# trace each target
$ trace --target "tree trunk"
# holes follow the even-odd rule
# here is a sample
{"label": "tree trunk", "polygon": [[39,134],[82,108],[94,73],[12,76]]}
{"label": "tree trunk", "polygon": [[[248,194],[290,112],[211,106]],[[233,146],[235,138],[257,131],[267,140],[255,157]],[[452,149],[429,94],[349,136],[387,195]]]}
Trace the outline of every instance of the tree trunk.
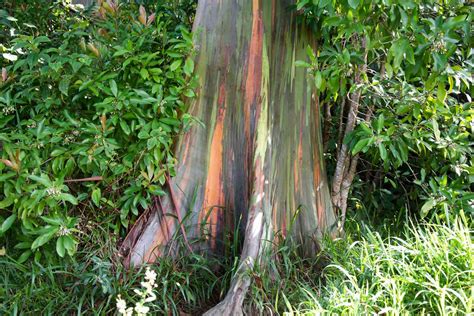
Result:
{"label": "tree trunk", "polygon": [[[318,241],[325,232],[334,233],[335,223],[324,166],[319,112],[312,83],[305,69],[295,67],[296,60],[307,60],[306,49],[308,45],[314,48],[315,42],[310,31],[297,24],[295,14],[289,7],[291,0],[199,0],[195,22],[196,72],[199,78],[198,98],[190,104],[189,113],[201,120],[206,127],[196,126],[178,140],[176,154],[179,163],[175,177],[170,180],[166,196],[156,198],[155,204],[142,215],[132,229],[123,244],[127,264],[132,265],[155,261],[159,256],[176,251],[176,236],[181,235],[192,249],[221,253],[228,232],[245,228],[244,241],[240,264],[225,300],[208,313],[222,315],[241,313],[241,305],[251,281],[247,270],[258,264],[264,264],[267,258],[261,255],[277,232],[283,237],[289,236],[302,245],[304,255],[314,255],[319,248]],[[240,218],[240,227],[234,227]]]}
{"label": "tree trunk", "polygon": [[[340,145],[337,157],[336,166],[331,187],[331,195],[332,203],[340,219],[338,226],[339,233],[342,233],[345,222],[347,209],[347,203],[350,189],[357,169],[358,159],[358,155],[352,156],[350,152],[348,144],[345,144],[342,140],[353,131],[357,123],[357,115],[359,110],[361,95],[361,91],[357,90],[349,95],[349,101],[347,118],[344,129],[344,133],[342,133],[342,122],[344,111],[345,99],[341,109],[341,115],[339,135],[339,141]],[[360,85],[363,81],[363,76],[367,70],[367,60],[366,39],[353,38],[354,42],[359,43],[363,54],[363,64],[358,66],[354,72],[354,85]]]}

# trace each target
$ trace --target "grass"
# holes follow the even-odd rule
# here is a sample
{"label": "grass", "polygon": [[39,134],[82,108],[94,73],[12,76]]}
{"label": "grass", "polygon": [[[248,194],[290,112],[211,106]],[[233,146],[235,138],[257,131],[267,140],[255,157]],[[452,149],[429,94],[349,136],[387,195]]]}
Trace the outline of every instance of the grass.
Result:
{"label": "grass", "polygon": [[[279,257],[287,264],[281,269],[279,278],[267,283],[260,292],[270,298],[262,305],[262,296],[255,295],[248,300],[262,312],[266,310],[293,315],[471,315],[474,307],[474,250],[471,231],[459,220],[454,226],[426,224],[418,226],[408,225],[395,237],[384,237],[369,227],[352,223],[351,232],[343,239],[324,242],[327,265],[317,274],[310,273],[306,264],[288,251],[280,252]],[[289,265],[291,271],[285,272]]]}
{"label": "grass", "polygon": [[[460,220],[454,226],[428,224],[418,225],[405,225],[402,230],[397,230],[397,236],[384,236],[365,224],[353,220],[349,223],[346,237],[336,240],[323,240],[324,250],[318,258],[305,259],[298,257],[298,249],[287,240],[277,248],[268,264],[252,272],[253,284],[246,301],[246,311],[252,314],[322,315],[358,315],[365,314],[398,315],[412,314],[423,315],[468,315],[474,308],[474,250],[471,232]],[[120,293],[129,303],[136,299],[133,289],[138,287],[143,278],[142,270],[138,272],[125,271],[119,264],[114,240],[106,229],[94,229],[85,244],[89,245],[77,256],[77,261],[48,266],[33,263],[21,265],[6,257],[0,257],[0,314],[27,315],[46,315],[111,314],[115,312],[115,298]],[[235,261],[194,255],[180,257],[175,261],[165,258],[152,267],[157,273],[157,299],[151,307],[152,314],[199,314],[218,302],[225,294]]]}
{"label": "grass", "polygon": [[[0,315],[107,315],[114,314],[116,309],[116,298],[118,294],[130,302],[136,300],[134,289],[139,288],[145,271],[144,267],[137,271],[127,271],[121,265],[113,232],[108,230],[105,225],[95,225],[84,237],[82,250],[77,254],[74,261],[63,261],[46,265],[32,262],[21,264],[9,257],[0,257]],[[156,272],[159,286],[156,293],[158,298],[151,310],[155,314],[177,314],[181,313],[198,314],[217,303],[231,276],[224,268],[226,261],[196,255],[179,257],[175,260],[166,257],[152,267]]]}

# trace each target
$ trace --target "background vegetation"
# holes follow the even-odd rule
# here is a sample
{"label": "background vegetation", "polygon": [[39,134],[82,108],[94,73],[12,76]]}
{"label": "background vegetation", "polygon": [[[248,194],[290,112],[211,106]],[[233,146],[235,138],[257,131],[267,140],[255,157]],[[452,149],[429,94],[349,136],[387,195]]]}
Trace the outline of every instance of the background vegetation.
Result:
{"label": "background vegetation", "polygon": [[[133,290],[140,286],[144,273],[129,272],[121,266],[117,246],[129,225],[155,194],[160,194],[176,162],[172,155],[174,137],[195,121],[186,114],[185,99],[194,97],[191,29],[196,2],[191,0],[157,1],[100,1],[99,9],[82,10],[64,1],[6,1],[0,13],[0,66],[2,73],[0,84],[0,314],[114,314],[118,293],[130,303],[139,299]],[[324,240],[324,250],[316,260],[297,257],[298,251],[288,239],[274,250],[272,265],[252,271],[253,286],[246,305],[249,312],[301,314],[469,314],[474,306],[474,257],[472,240],[474,111],[472,105],[472,8],[462,1],[348,1],[300,0],[295,5],[299,18],[319,36],[319,51],[308,51],[312,62],[298,64],[308,68],[317,86],[324,124],[328,168],[334,179],[342,148],[346,146],[350,159],[345,172],[352,177],[348,193],[348,218],[343,239]],[[225,293],[236,264],[238,239],[228,243],[230,258],[211,258],[198,255],[180,255],[175,262],[165,258],[153,267],[157,274],[156,302],[149,304],[151,313],[198,314],[217,303]]]}
{"label": "background vegetation", "polygon": [[[340,191],[352,190],[352,206],[367,208],[373,214],[390,212],[396,216],[408,213],[417,217],[448,221],[462,212],[472,215],[474,196],[472,192],[474,168],[473,156],[474,111],[472,105],[473,58],[472,9],[465,1],[392,1],[378,0],[320,1],[300,0],[295,8],[301,11],[302,22],[313,28],[321,44],[317,52],[308,52],[313,63],[300,65],[310,67],[320,94],[320,102],[324,111],[325,137],[329,163],[335,170],[333,180],[333,203],[345,213],[343,202],[334,200],[335,188],[342,185]],[[346,158],[345,151],[351,152],[352,158]],[[337,172],[341,163],[345,172]],[[344,182],[337,177],[343,176]]]}
{"label": "background vegetation", "polygon": [[172,3],[164,2],[153,8],[139,10],[137,5],[119,6],[114,2],[105,5],[90,17],[73,6],[58,1],[48,5],[45,1],[44,6],[51,8],[43,13],[52,20],[45,29],[30,25],[37,13],[33,9],[29,17],[21,7],[27,4],[15,3],[13,14],[23,12],[16,18],[3,11],[5,30],[12,30],[3,49],[3,81],[0,87],[2,156],[0,189],[4,195],[0,208],[10,210],[4,218],[0,234],[9,234],[7,248],[25,249],[18,261],[23,262],[32,254],[37,259],[54,251],[61,257],[74,254],[80,235],[88,233],[87,220],[100,221],[103,214],[107,214],[108,224],[118,234],[137,215],[139,208],[145,208],[150,204],[151,196],[160,194],[168,176],[173,175],[174,159],[172,155],[173,137],[190,121],[184,112],[184,99],[193,97],[192,81],[193,63],[190,57],[192,46],[187,17],[167,14],[175,9]]}

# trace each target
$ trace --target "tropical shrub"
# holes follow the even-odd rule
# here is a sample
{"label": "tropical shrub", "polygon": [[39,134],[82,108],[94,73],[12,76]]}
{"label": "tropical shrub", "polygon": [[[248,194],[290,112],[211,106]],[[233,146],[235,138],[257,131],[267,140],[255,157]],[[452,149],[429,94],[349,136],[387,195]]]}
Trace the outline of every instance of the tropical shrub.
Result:
{"label": "tropical shrub", "polygon": [[193,84],[192,40],[186,25],[188,16],[177,17],[166,14],[169,9],[165,3],[146,10],[143,6],[106,1],[88,15],[74,6],[64,6],[65,13],[56,16],[60,21],[64,15],[70,16],[65,24],[51,22],[58,27],[44,33],[40,27],[34,34],[22,31],[26,25],[22,21],[7,17],[8,22],[17,26],[11,33],[7,46],[2,48],[2,81],[0,85],[0,139],[1,143],[0,190],[3,197],[0,202],[1,236],[7,241],[7,253],[12,247],[23,250],[19,261],[24,261],[33,254],[37,260],[42,254],[51,255],[54,251],[61,257],[74,254],[78,241],[77,237],[88,218],[99,219],[101,214],[117,214],[111,224],[117,232],[150,204],[151,196],[160,194],[168,176],[173,176],[175,160],[172,153],[173,139],[191,119],[184,114],[184,99],[194,97]]}
{"label": "tropical shrub", "polygon": [[[310,68],[320,92],[319,97],[325,116],[325,130],[327,135],[340,135],[336,137],[326,137],[330,165],[333,169],[342,146],[347,145],[352,155],[351,166],[359,160],[355,181],[353,195],[367,207],[373,210],[410,210],[422,217],[437,218],[448,222],[461,213],[472,214],[474,209],[472,187],[474,180],[474,153],[473,149],[474,115],[472,99],[472,27],[473,10],[463,1],[412,0],[408,1],[322,1],[299,0],[297,6],[305,20],[315,31],[321,44],[316,52],[308,51],[313,63],[302,65]],[[351,116],[355,116],[356,123],[354,129],[350,125]]]}

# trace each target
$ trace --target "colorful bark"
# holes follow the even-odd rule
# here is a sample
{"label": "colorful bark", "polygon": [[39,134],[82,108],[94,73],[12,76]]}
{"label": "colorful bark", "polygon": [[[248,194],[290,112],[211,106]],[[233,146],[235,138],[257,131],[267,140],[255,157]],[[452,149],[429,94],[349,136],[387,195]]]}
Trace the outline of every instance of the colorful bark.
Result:
{"label": "colorful bark", "polygon": [[[179,163],[176,176],[170,180],[167,196],[160,198],[138,221],[123,244],[128,264],[136,265],[145,262],[152,262],[159,256],[176,250],[173,236],[183,235],[181,227],[185,227],[186,235],[194,249],[215,252],[222,251],[227,232],[246,228],[242,257],[242,267],[254,264],[264,248],[264,240],[271,240],[277,232],[294,237],[296,241],[302,243],[307,254],[314,254],[318,247],[316,242],[325,231],[332,231],[335,225],[324,168],[319,111],[311,80],[304,69],[295,67],[296,60],[306,60],[306,46],[315,44],[310,32],[297,24],[295,14],[287,7],[294,2],[290,0],[200,0],[195,22],[196,71],[199,76],[198,98],[190,105],[189,112],[204,122],[205,127],[196,126],[178,140],[176,153]],[[241,217],[241,227],[234,227]],[[238,285],[249,282],[245,277]],[[178,214],[182,215],[183,221],[178,220]]]}

